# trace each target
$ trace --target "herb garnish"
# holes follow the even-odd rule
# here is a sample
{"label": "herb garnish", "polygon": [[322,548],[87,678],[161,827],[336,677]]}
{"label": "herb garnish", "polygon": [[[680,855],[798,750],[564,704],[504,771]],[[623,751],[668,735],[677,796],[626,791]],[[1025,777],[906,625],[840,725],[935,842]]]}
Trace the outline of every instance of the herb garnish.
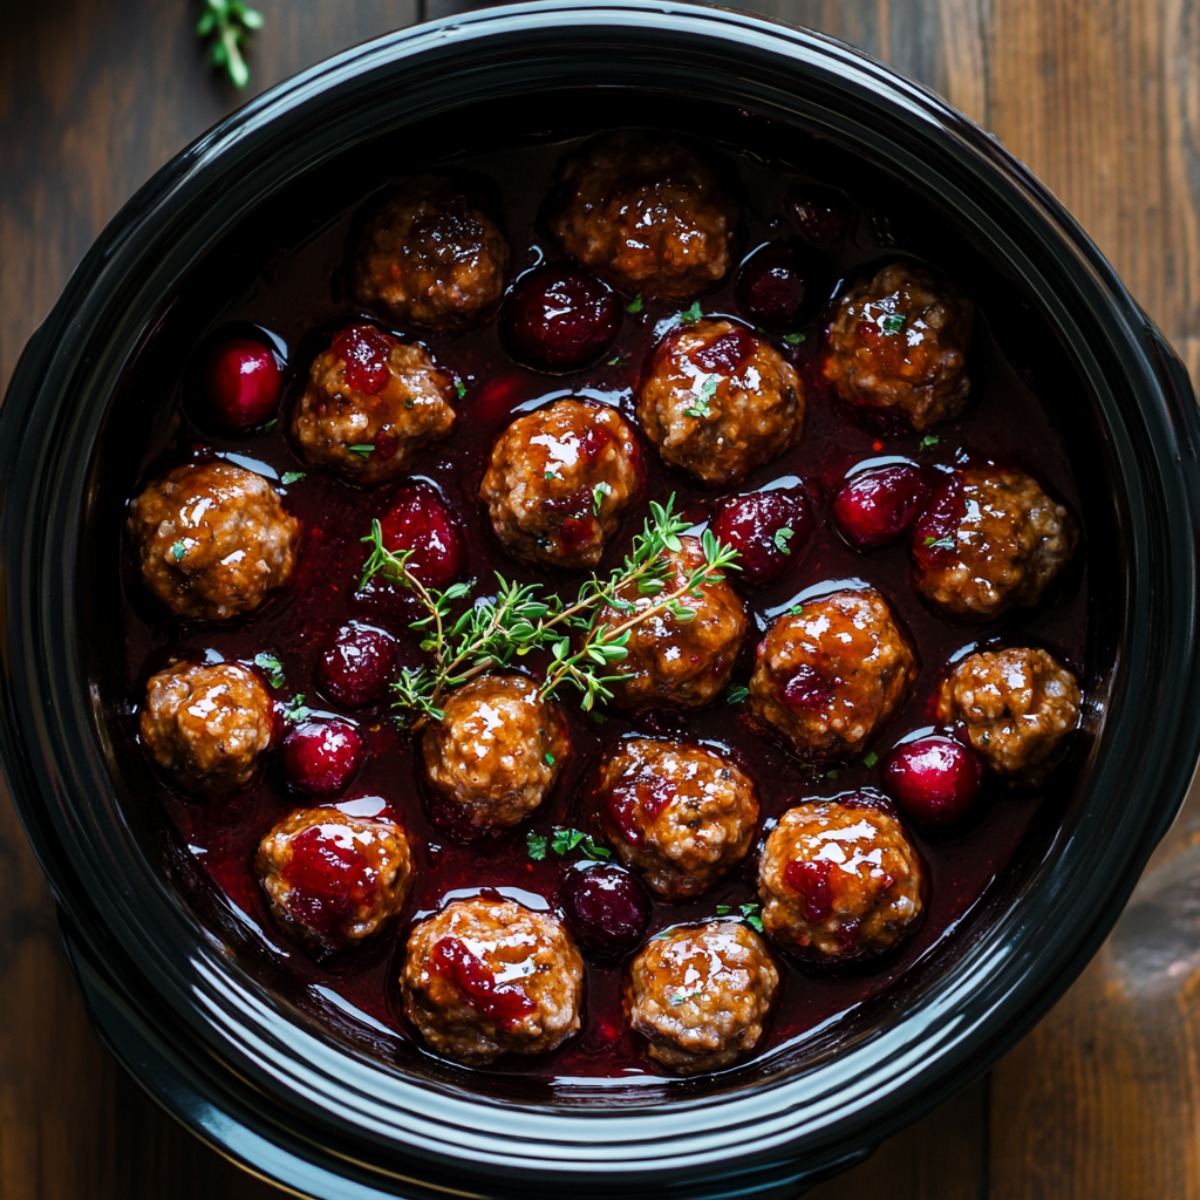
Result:
{"label": "herb garnish", "polygon": [[288,471],[283,474],[281,478],[282,484],[286,486],[294,484],[305,478],[307,472],[299,471]]}
{"label": "herb garnish", "polygon": [[284,719],[290,722],[299,722],[304,720],[311,714],[311,710],[304,703],[304,694],[298,694],[284,706],[283,713]]}
{"label": "herb garnish", "polygon": [[920,449],[926,449],[939,445],[941,438],[937,435],[930,434],[923,437],[919,443]]}
{"label": "herb garnish", "polygon": [[794,537],[794,530],[789,527],[782,527],[774,534],[773,541],[777,550],[785,556],[790,556],[791,551],[788,545],[789,541]]}
{"label": "herb garnish", "polygon": [[527,835],[526,841],[528,857],[535,861],[545,860],[548,849],[561,858],[578,849],[589,859],[601,861],[611,858],[612,853],[610,849],[595,842],[591,836],[577,829],[554,826],[549,837],[537,834],[531,830]]}
{"label": "herb garnish", "polygon": [[599,516],[602,504],[605,496],[611,493],[612,489],[606,482],[598,482],[593,489],[592,498],[592,511],[594,516]]}
{"label": "herb garnish", "polygon": [[264,651],[255,655],[253,662],[258,667],[266,674],[271,687],[277,689],[283,686],[286,681],[282,664],[278,658]]}
{"label": "herb garnish", "polygon": [[783,341],[790,346],[796,346],[802,344],[806,339],[806,335],[801,332],[795,332],[784,335]]}
{"label": "herb garnish", "polygon": [[685,1001],[699,997],[703,997],[705,993],[702,988],[697,988],[687,991],[672,991],[670,995],[669,1002],[672,1006],[681,1006]]}
{"label": "herb garnish", "polygon": [[546,764],[552,767],[555,765],[556,760],[554,755],[550,752],[546,752],[543,757]]}
{"label": "herb garnish", "polygon": [[354,444],[346,446],[346,449],[365,458],[369,456],[376,448],[374,444]]}
{"label": "herb garnish", "polygon": [[757,932],[763,933],[763,924],[760,914],[761,905],[757,903],[747,903],[739,906],[739,910],[741,915],[748,925]]}
{"label": "herb garnish", "polygon": [[641,312],[644,307],[644,296],[640,293],[625,307],[628,314],[635,315]]}
{"label": "herb garnish", "polygon": [[204,0],[204,10],[196,26],[196,35],[203,42],[213,39],[208,49],[208,55],[211,66],[224,68],[234,86],[244,88],[249,81],[249,71],[242,54],[242,48],[249,35],[262,27],[263,19],[260,13],[239,0]]}
{"label": "herb garnish", "polygon": [[183,540],[178,540],[172,545],[171,552],[176,562],[181,562],[186,553],[186,546]]}
{"label": "herb garnish", "polygon": [[711,415],[710,401],[716,393],[719,381],[717,375],[707,375],[703,381],[699,390],[695,395],[695,401],[694,405],[683,410],[686,416],[699,419],[706,418]]}
{"label": "herb garnish", "polygon": [[863,766],[869,769],[874,767],[879,762],[879,756],[873,749],[863,756],[861,761]]}
{"label": "herb garnish", "polygon": [[543,861],[546,856],[548,845],[548,838],[543,835],[538,835],[531,829],[527,834],[526,840],[528,857],[534,861]]}
{"label": "herb garnish", "polygon": [[679,319],[681,323],[686,324],[694,323],[702,319],[703,314],[701,306],[699,301],[695,301],[692,305],[681,313]]}
{"label": "herb garnish", "polygon": [[737,686],[729,689],[726,695],[726,702],[732,705],[740,704],[748,698],[749,694],[749,688],[742,686]]}
{"label": "herb garnish", "polygon": [[798,603],[791,606],[787,611],[787,615],[802,615],[804,611],[805,605],[802,603]]}
{"label": "herb garnish", "polygon": [[939,539],[929,534],[923,540],[924,547],[952,550],[956,549],[956,543],[954,539],[949,537]]}
{"label": "herb garnish", "polygon": [[906,314],[893,313],[886,316],[879,325],[885,334],[892,335],[900,333],[904,328],[908,319]]}
{"label": "herb garnish", "polygon": [[458,399],[461,400],[467,395],[467,388],[461,379],[456,378],[454,383],[456,394]]}

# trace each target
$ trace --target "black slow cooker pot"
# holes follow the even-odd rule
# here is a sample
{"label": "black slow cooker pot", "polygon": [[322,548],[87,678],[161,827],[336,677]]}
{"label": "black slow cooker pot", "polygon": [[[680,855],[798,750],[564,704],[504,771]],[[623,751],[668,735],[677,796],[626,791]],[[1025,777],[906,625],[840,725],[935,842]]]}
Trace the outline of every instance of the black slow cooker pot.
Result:
{"label": "black slow cooker pot", "polygon": [[[302,1194],[356,1200],[382,1196],[782,1196],[850,1163],[988,1068],[1060,995],[1101,943],[1186,792],[1200,740],[1195,633],[1198,421],[1186,373],[1096,250],[1051,196],[990,138],[931,94],[849,48],[810,33],[727,12],[641,0],[516,6],[402,32],[335,58],[260,97],[179,155],[133,198],[96,243],[23,356],[0,416],[2,703],[0,742],[7,781],[60,908],[67,944],[102,1036],[149,1091],[210,1144]],[[482,1074],[470,1089],[431,1060],[399,1067],[333,1036],[265,983],[208,911],[184,898],[168,831],[134,803],[109,731],[126,716],[106,678],[119,619],[97,563],[115,552],[111,514],[121,509],[108,466],[138,434],[113,408],[115,386],[199,262],[238,224],[285,188],[357,146],[438,123],[485,122],[496,104],[553,95],[555,104],[587,105],[615,95],[706,106],[823,138],[921,195],[1022,297],[1079,383],[1050,398],[1070,451],[1089,526],[1090,697],[1075,788],[1060,823],[994,887],[986,908],[917,976],[854,1015],[834,1044],[655,1092],[593,1087],[546,1097]]]}

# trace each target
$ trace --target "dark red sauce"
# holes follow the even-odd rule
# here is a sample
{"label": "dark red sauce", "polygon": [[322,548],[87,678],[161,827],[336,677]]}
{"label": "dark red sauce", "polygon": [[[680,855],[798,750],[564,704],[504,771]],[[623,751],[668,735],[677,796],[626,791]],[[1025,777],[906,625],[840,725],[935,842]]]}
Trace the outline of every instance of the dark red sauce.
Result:
{"label": "dark red sauce", "polygon": [[496,1021],[502,1028],[510,1028],[535,1010],[535,1006],[523,989],[514,983],[498,983],[490,969],[460,939],[453,937],[442,937],[435,945],[432,956],[431,969],[449,980],[477,1010]]}
{"label": "dark red sauce", "polygon": [[[368,317],[347,300],[341,269],[364,192],[350,171],[318,219],[259,223],[256,236],[279,239],[259,249],[254,278],[234,275],[223,307],[197,292],[188,309],[200,322],[166,321],[135,379],[138,389],[157,388],[162,407],[126,493],[131,497],[153,476],[203,447],[279,481],[287,472],[306,472],[280,489],[306,531],[293,584],[249,619],[225,625],[181,627],[162,617],[127,569],[125,702],[132,741],[145,681],[175,651],[251,661],[262,651],[279,658],[286,681],[275,695],[322,709],[316,677],[321,655],[337,631],[355,619],[386,629],[396,637],[398,664],[421,661],[408,601],[382,588],[357,593],[371,519],[386,511],[387,489],[365,491],[298,461],[286,438],[286,415],[302,390],[309,365],[335,330]],[[775,342],[800,371],[809,398],[804,438],[792,451],[754,472],[737,490],[805,484],[811,504],[812,533],[783,577],[745,596],[752,624],[733,682],[744,687],[766,623],[815,589],[859,579],[880,588],[903,619],[919,652],[920,672],[909,702],[873,745],[881,761],[900,738],[929,723],[929,702],[945,663],[966,646],[1000,636],[1046,644],[1082,674],[1087,624],[1087,571],[1077,565],[1041,608],[980,627],[952,622],[928,610],[912,588],[906,540],[866,552],[850,547],[833,526],[830,503],[849,469],[878,455],[902,456],[928,469],[950,470],[969,451],[1019,463],[1045,481],[1079,515],[1079,498],[1062,444],[1036,395],[1012,306],[991,308],[953,252],[938,262],[939,221],[918,212],[893,221],[878,203],[886,188],[847,198],[791,169],[729,150],[741,178],[745,218],[744,251],[800,229],[835,280],[907,249],[929,258],[975,301],[979,315],[971,359],[972,400],[962,419],[936,428],[936,440],[909,433],[882,438],[830,395],[818,375],[821,315]],[[698,713],[591,719],[566,698],[573,748],[557,790],[529,823],[477,842],[464,842],[431,820],[421,788],[419,748],[391,722],[385,703],[335,714],[355,722],[367,752],[349,795],[380,796],[406,828],[414,851],[414,891],[402,924],[381,942],[319,964],[286,938],[268,917],[251,865],[259,839],[296,804],[273,761],[250,791],[231,802],[196,803],[161,780],[157,797],[205,876],[240,916],[238,957],[343,1038],[405,1063],[417,1060],[417,1041],[401,1016],[397,983],[408,927],[447,900],[488,887],[534,906],[551,907],[577,852],[531,861],[525,836],[561,826],[585,828],[596,767],[604,751],[629,731],[704,738],[731,748],[758,784],[767,828],[796,800],[881,784],[882,763],[871,758],[818,775],[745,725],[737,702],[722,700]],[[423,337],[438,361],[465,385],[456,432],[424,453],[413,472],[437,489],[462,533],[468,571],[480,596],[494,587],[495,573],[575,592],[584,575],[542,575],[511,560],[496,543],[475,495],[492,442],[514,415],[575,393],[633,416],[633,392],[646,357],[684,306],[648,300],[624,320],[600,364],[564,377],[539,374],[513,363],[492,323],[457,337]],[[1051,781],[1039,792],[1012,792],[988,779],[973,821],[936,836],[910,831],[929,869],[930,895],[922,927],[897,956],[843,973],[815,972],[781,956],[782,998],[756,1059],[827,1038],[829,1027],[940,955],[969,924],[1038,821],[1051,820],[1066,789]],[[185,403],[200,348],[229,330],[253,327],[267,332],[288,360],[279,424],[248,436],[216,434]],[[593,1077],[666,1082],[621,1018],[621,963],[588,962],[583,1030],[549,1058],[491,1067],[545,1086],[545,1096],[560,1098]],[[476,154],[469,165],[498,183],[517,273],[543,262],[548,252],[536,219],[558,156],[575,143],[547,140]],[[601,570],[620,562],[651,501],[676,494],[683,512],[703,522],[727,493],[704,490],[645,451],[646,493],[608,550]],[[699,900],[655,905],[647,933],[755,902],[756,847],[736,871]],[[466,994],[511,1019],[520,1018],[521,994],[479,994],[469,955],[447,949],[438,967]],[[725,286],[699,301],[704,315],[745,319],[732,293],[733,270]],[[370,391],[379,362],[368,336],[352,355],[359,385]],[[784,198],[790,191],[797,217],[790,225]],[[822,907],[820,885],[812,883],[811,903]]]}

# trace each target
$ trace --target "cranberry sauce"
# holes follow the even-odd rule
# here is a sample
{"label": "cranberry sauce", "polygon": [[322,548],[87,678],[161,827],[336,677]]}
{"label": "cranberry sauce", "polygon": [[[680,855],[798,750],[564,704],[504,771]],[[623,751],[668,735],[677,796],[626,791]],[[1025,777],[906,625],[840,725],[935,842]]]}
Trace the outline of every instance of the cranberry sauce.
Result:
{"label": "cranberry sauce", "polygon": [[[998,637],[1044,643],[1082,672],[1085,664],[1086,571],[1074,569],[1039,609],[981,627],[948,621],[925,608],[912,587],[906,539],[871,550],[854,549],[835,527],[831,501],[851,468],[869,460],[910,461],[929,473],[951,468],[965,452],[1021,462],[1079,514],[1079,500],[1063,448],[1033,390],[1040,377],[1017,336],[998,344],[992,330],[1011,327],[1012,312],[992,314],[980,280],[963,276],[965,258],[944,245],[939,218],[916,209],[898,221],[876,203],[894,190],[857,190],[845,211],[798,173],[730,150],[746,213],[741,255],[767,242],[802,237],[831,281],[907,250],[929,259],[975,300],[980,315],[971,359],[972,397],[963,418],[925,435],[877,433],[828,393],[816,369],[824,315],[766,335],[798,366],[809,397],[804,435],[799,445],[734,488],[708,492],[665,467],[646,445],[647,494],[608,549],[602,571],[620,561],[650,502],[676,494],[685,515],[706,522],[729,494],[804,484],[812,532],[793,540],[786,571],[758,588],[742,588],[753,626],[727,696],[699,713],[588,717],[565,695],[573,747],[559,787],[530,823],[469,843],[454,840],[429,820],[411,739],[392,721],[386,701],[351,708],[374,693],[346,685],[342,706],[329,649],[356,623],[392,634],[397,668],[422,660],[409,599],[383,587],[357,593],[372,519],[387,519],[404,484],[363,490],[306,466],[291,449],[284,429],[313,357],[339,328],[379,320],[348,302],[341,268],[359,209],[378,179],[344,174],[340,192],[293,192],[291,203],[339,203],[305,223],[291,214],[257,226],[259,271],[220,310],[199,286],[181,310],[200,315],[199,325],[170,313],[134,374],[142,395],[155,388],[163,405],[127,494],[134,495],[152,475],[197,452],[215,452],[273,480],[305,530],[294,582],[248,620],[181,627],[158,612],[126,566],[126,712],[141,704],[146,678],[174,651],[251,661],[262,653],[278,660],[274,695],[318,724],[336,717],[355,725],[365,756],[340,803],[379,796],[403,824],[413,845],[415,884],[405,921],[379,944],[319,964],[283,935],[269,918],[251,867],[255,848],[267,829],[302,801],[289,791],[278,747],[256,786],[233,801],[195,802],[165,783],[145,803],[163,805],[197,863],[239,913],[259,949],[291,982],[288,999],[325,1020],[331,1032],[408,1063],[422,1052],[400,1013],[397,980],[409,923],[455,896],[492,888],[537,907],[556,906],[567,873],[588,846],[533,860],[525,839],[564,826],[596,832],[587,812],[591,779],[603,750],[629,731],[706,739],[731,747],[759,784],[765,830],[796,800],[882,784],[883,761],[899,739],[930,724],[931,699],[944,664],[967,645]],[[848,581],[866,581],[884,592],[911,632],[922,669],[908,704],[859,763],[817,775],[746,725],[739,709],[755,648],[769,620],[806,594]],[[578,395],[616,406],[632,421],[634,388],[652,346],[690,306],[624,297],[619,331],[597,365],[566,375],[540,374],[513,361],[494,321],[462,336],[423,338],[438,361],[464,384],[455,432],[420,456],[412,475],[439,494],[463,543],[453,557],[482,596],[494,587],[495,572],[574,595],[584,576],[544,575],[516,563],[497,545],[476,495],[491,443],[511,419],[556,397]],[[1035,792],[1008,791],[989,778],[972,820],[933,835],[910,829],[931,876],[928,910],[921,928],[898,956],[842,974],[809,973],[780,955],[783,995],[757,1059],[825,1037],[831,1022],[884,991],[953,935],[1031,835],[1053,820],[1062,780]],[[495,1067],[564,1096],[591,1077],[666,1083],[621,1019],[621,961],[589,959],[583,1030],[550,1058]],[[187,400],[204,346],[257,328],[287,357],[279,422],[238,436],[210,427]],[[536,220],[557,160],[571,142],[524,143],[474,157],[469,165],[500,185],[516,275],[555,257]],[[647,932],[756,904],[755,871],[760,840],[737,871],[696,902],[654,904]],[[698,301],[702,313],[744,319],[732,269],[724,286]],[[369,334],[357,334],[349,357],[369,390],[376,366]],[[472,961],[447,946],[437,966],[471,989]],[[503,1018],[520,1019],[518,998],[496,994],[481,998]],[[814,877],[806,894],[814,914],[822,910],[823,884]],[[239,958],[257,971],[252,950],[238,946]]]}

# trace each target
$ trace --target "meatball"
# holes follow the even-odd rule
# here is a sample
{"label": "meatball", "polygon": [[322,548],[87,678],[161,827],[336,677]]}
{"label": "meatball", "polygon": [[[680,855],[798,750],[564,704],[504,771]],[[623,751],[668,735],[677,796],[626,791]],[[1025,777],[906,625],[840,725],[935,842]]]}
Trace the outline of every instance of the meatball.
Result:
{"label": "meatball", "polygon": [[504,289],[510,255],[508,240],[493,218],[479,206],[465,182],[448,176],[427,175],[407,179],[374,214],[362,232],[352,270],[352,290],[358,302],[381,311],[399,324],[413,324],[439,331],[451,331],[479,322],[499,301]]}
{"label": "meatball", "polygon": [[696,152],[671,137],[639,131],[618,131],[593,138],[561,163],[549,220],[550,233],[567,254],[608,276],[623,290],[664,298],[689,298],[723,279],[731,267],[738,212],[737,202],[726,192],[715,169]]}
{"label": "meatball", "polygon": [[1076,525],[1065,507],[1051,499],[1034,479],[1020,469],[985,466],[962,469],[946,480],[914,527],[912,548],[918,589],[928,600],[947,612],[984,620],[1012,608],[1033,606],[1073,552],[1077,536]]}
{"label": "meatball", "polygon": [[256,610],[271,590],[286,584],[292,575],[301,528],[299,522],[284,510],[279,495],[265,479],[250,471],[219,460],[179,466],[149,485],[132,503],[129,522],[143,580],[150,591],[178,617],[205,620],[225,619]]}
{"label": "meatball", "polygon": [[[726,580],[713,576],[681,596],[678,602],[692,611],[692,619],[683,621],[665,609],[631,629],[626,658],[611,664],[624,678],[612,686],[614,704],[629,710],[655,706],[687,709],[701,707],[715,698],[729,682],[748,625],[742,602]],[[666,554],[671,572],[663,578],[662,590],[654,595],[642,594],[636,583],[626,584],[615,592],[621,607],[605,606],[597,616],[597,624],[616,625],[627,620],[636,612],[661,603],[662,598],[686,587],[687,581],[706,561],[699,539],[683,536],[678,551]]]}
{"label": "meatball", "polygon": [[530,1055],[550,1052],[579,1030],[583,977],[582,957],[561,922],[550,913],[539,913],[497,895],[455,901],[414,928],[408,940],[402,983],[405,1014],[434,1051],[463,1063],[482,1066],[508,1054]]}
{"label": "meatball", "polygon": [[540,697],[538,682],[521,675],[488,674],[467,682],[452,692],[443,705],[444,717],[428,725],[422,742],[426,777],[435,794],[475,830],[516,825],[540,806],[557,780],[569,748],[567,726],[559,706]]}
{"label": "meatball", "polygon": [[1067,736],[1076,728],[1080,717],[1081,692],[1074,674],[1043,649],[1021,647],[974,653],[956,665],[943,682],[938,695],[937,717],[948,725],[960,726],[974,749],[995,773],[1022,782],[1036,782],[1052,767]]}
{"label": "meatball", "polygon": [[802,434],[805,410],[804,389],[796,371],[773,346],[744,327],[727,320],[706,319],[680,327],[667,336],[654,353],[638,390],[636,415],[665,463],[684,470],[710,487],[734,483],[744,478],[752,469],[775,458],[797,442]]}
{"label": "meatball", "polygon": [[767,839],[759,864],[759,889],[764,930],[781,945],[804,958],[830,965],[887,952],[914,930],[924,908],[925,873],[921,860],[884,798],[862,792],[828,800],[808,800],[786,811]]}
{"label": "meatball", "polygon": [[529,563],[577,569],[596,565],[644,483],[640,454],[632,429],[614,408],[566,398],[513,421],[495,443],[480,490],[498,538],[513,555]]}
{"label": "meatball", "polygon": [[405,833],[393,821],[352,816],[329,806],[297,810],[277,824],[262,840],[257,851],[255,871],[274,917],[287,932],[324,953],[346,948],[376,934],[402,911],[412,883],[412,858]]}
{"label": "meatball", "polygon": [[236,663],[225,662],[212,664],[176,664],[150,678],[139,723],[141,739],[152,759],[184,787],[195,792],[229,792],[249,783],[254,774],[260,757],[272,744],[275,728],[274,705],[265,685],[255,672]]}
{"label": "meatball", "polygon": [[959,415],[967,400],[971,386],[965,366],[973,316],[972,306],[949,285],[915,264],[898,262],[885,266],[870,280],[851,287],[840,296],[827,338],[823,373],[840,397],[854,405],[900,415],[917,431]]}
{"label": "meatball", "polygon": [[650,940],[632,962],[624,991],[624,1011],[632,1028],[647,1039],[649,1057],[680,1074],[697,1074],[726,1067],[758,1044],[778,993],[779,973],[762,938],[741,922],[724,920],[672,928]]}
{"label": "meatball", "polygon": [[683,740],[636,738],[619,743],[601,765],[596,794],[596,815],[604,835],[624,864],[640,871],[650,888],[663,899],[678,900],[700,895],[743,858],[750,847],[760,810],[754,781],[728,757],[711,748]]}
{"label": "meatball", "polygon": [[407,472],[417,454],[429,444],[449,435],[457,418],[450,401],[454,388],[452,377],[437,367],[424,347],[398,339],[368,325],[350,326],[335,336],[329,349],[317,356],[312,365],[307,386],[291,417],[290,433],[302,457],[313,466],[328,466],[353,481],[372,485]]}
{"label": "meatball", "polygon": [[914,650],[882,594],[869,589],[838,591],[797,606],[774,622],[757,649],[755,670],[749,685],[748,711],[754,721],[782,736],[798,756],[811,764],[847,759],[857,754],[902,705],[918,673]]}

